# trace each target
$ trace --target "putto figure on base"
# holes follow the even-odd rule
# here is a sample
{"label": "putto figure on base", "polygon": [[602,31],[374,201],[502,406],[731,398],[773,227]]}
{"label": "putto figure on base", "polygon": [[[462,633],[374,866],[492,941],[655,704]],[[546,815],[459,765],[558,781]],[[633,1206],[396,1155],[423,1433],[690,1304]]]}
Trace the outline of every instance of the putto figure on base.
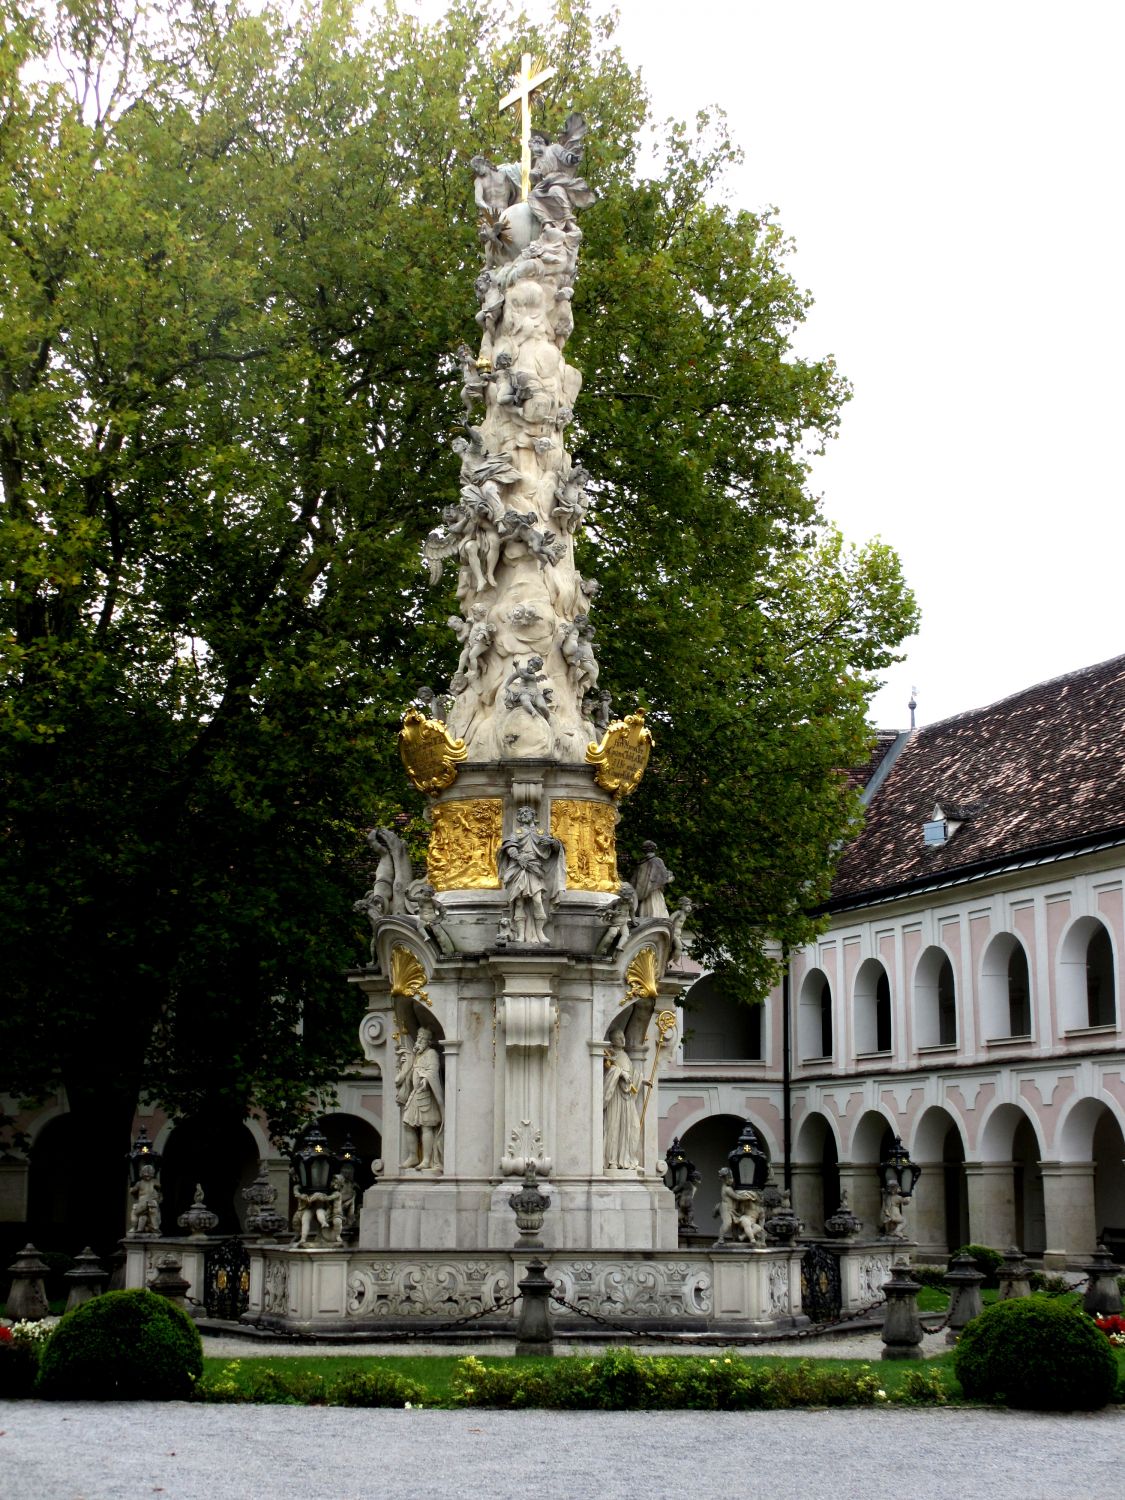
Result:
{"label": "putto figure on base", "polygon": [[754,1189],[735,1189],[731,1168],[725,1167],[720,1170],[720,1203],[714,1214],[721,1220],[717,1245],[742,1242],[753,1248],[762,1248],[765,1244],[765,1204],[763,1194]]}
{"label": "putto figure on base", "polygon": [[133,1202],[130,1212],[130,1233],[136,1235],[149,1234],[156,1235],[160,1234],[160,1212],[161,1194],[155,1170],[150,1161],[140,1165],[138,1181],[130,1187],[130,1192]]}

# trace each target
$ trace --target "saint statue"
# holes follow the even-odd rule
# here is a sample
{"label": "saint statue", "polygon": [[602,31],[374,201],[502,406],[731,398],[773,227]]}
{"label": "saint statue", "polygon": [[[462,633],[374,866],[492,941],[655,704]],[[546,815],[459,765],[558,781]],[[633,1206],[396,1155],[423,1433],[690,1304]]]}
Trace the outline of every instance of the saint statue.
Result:
{"label": "saint statue", "polygon": [[642,1072],[635,1067],[626,1050],[623,1032],[618,1029],[611,1032],[605,1057],[603,1091],[604,1135],[604,1163],[606,1169],[634,1169],[640,1166],[640,1120],[636,1105],[637,1096],[642,1083]]}
{"label": "saint statue", "polygon": [[537,829],[534,810],[525,806],[517,812],[516,830],[501,842],[498,859],[499,876],[508,898],[509,912],[514,939],[518,943],[546,944],[548,940],[546,928],[549,907],[565,887],[565,854],[562,841]]}
{"label": "saint statue", "polygon": [[403,1170],[439,1171],[443,1164],[444,1093],[441,1078],[441,1060],[430,1029],[424,1026],[417,1031],[412,1053],[402,1048],[396,1073],[396,1099],[403,1104],[402,1122],[407,1132],[409,1146]]}
{"label": "saint statue", "polygon": [[664,892],[674,877],[657,853],[657,845],[651,841],[645,841],[642,846],[642,858],[635,871],[632,882],[639,904],[639,915],[641,919],[653,917],[667,919],[669,914]]}

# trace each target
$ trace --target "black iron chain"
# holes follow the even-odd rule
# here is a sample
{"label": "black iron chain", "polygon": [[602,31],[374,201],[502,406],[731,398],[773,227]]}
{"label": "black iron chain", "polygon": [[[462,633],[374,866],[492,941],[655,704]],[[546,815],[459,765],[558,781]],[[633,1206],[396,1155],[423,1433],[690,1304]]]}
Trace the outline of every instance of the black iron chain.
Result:
{"label": "black iron chain", "polygon": [[[628,1334],[637,1338],[674,1344],[680,1347],[696,1345],[703,1347],[715,1347],[715,1335],[699,1335],[668,1333],[644,1329],[613,1320],[552,1293],[550,1300],[571,1312],[614,1331]],[[864,1307],[837,1318],[803,1328],[789,1330],[776,1334],[752,1337],[753,1344],[788,1343],[810,1339],[830,1330],[861,1319],[885,1302],[885,1298],[881,1296]]]}

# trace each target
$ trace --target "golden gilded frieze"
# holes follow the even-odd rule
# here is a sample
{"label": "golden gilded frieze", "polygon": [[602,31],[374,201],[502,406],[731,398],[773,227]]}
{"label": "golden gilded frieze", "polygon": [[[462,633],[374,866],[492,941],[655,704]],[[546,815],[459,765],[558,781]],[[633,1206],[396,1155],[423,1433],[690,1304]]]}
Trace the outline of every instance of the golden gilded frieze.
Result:
{"label": "golden gilded frieze", "polygon": [[600,742],[588,744],[585,756],[586,762],[596,767],[595,776],[598,785],[620,799],[630,794],[640,782],[646,769],[653,742],[651,733],[645,725],[645,711],[639,707],[635,713],[611,724]]}
{"label": "golden gilded frieze", "polygon": [[409,779],[416,790],[430,794],[449,788],[456,778],[459,763],[466,759],[467,751],[463,740],[452,738],[441,720],[427,718],[418,708],[410,708],[405,713],[398,739],[400,754]]}
{"label": "golden gilded frieze", "polygon": [[427,858],[427,877],[437,891],[468,889],[477,890],[500,890],[497,861],[502,834],[503,802],[497,797],[443,802],[433,807],[431,829]]}
{"label": "golden gilded frieze", "polygon": [[568,889],[617,894],[619,889],[615,842],[616,810],[610,803],[573,799],[552,799],[550,810],[550,832],[563,843],[566,859],[566,884]]}

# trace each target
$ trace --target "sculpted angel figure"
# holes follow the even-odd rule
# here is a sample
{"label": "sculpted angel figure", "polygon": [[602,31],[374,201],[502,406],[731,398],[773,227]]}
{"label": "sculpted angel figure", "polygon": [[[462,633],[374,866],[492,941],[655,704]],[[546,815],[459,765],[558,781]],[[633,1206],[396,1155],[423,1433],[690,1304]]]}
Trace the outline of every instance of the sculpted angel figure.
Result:
{"label": "sculpted angel figure", "polygon": [[590,476],[581,465],[574,465],[566,479],[559,473],[554,494],[555,504],[551,511],[551,518],[563,531],[573,534],[580,528],[585,515],[587,507],[585,487]]}
{"label": "sculpted angel figure", "polygon": [[471,426],[467,428],[469,438],[458,437],[452,440],[451,446],[461,459],[461,478],[464,483],[484,487],[489,481],[502,484],[511,484],[519,482],[522,476],[506,454],[490,454],[486,448],[480,428]]}
{"label": "sculpted angel figure", "polygon": [[592,641],[594,632],[585,615],[577,615],[572,623],[563,622],[561,629],[560,649],[568,668],[568,672],[572,683],[579,695],[597,688],[599,665],[593,650]]}
{"label": "sculpted angel figure", "polygon": [[640,1165],[640,1121],[636,1103],[643,1077],[628,1055],[623,1032],[617,1028],[610,1034],[604,1062],[603,1093],[604,1169],[634,1169]]}
{"label": "sculpted angel figure", "polygon": [[880,1232],[884,1239],[905,1239],[904,1220],[904,1207],[906,1200],[905,1196],[897,1186],[893,1184],[883,1190],[881,1197]]}
{"label": "sculpted angel figure", "polygon": [[684,956],[683,928],[694,909],[692,901],[685,896],[671,916],[671,934],[672,942],[669,957],[669,968],[678,967]]}
{"label": "sculpted angel figure", "polygon": [[486,377],[478,365],[476,357],[467,344],[461,343],[455,352],[455,357],[460,365],[462,373],[462,383],[461,396],[466,418],[471,415],[475,403],[483,399],[486,386]]}
{"label": "sculpted angel figure", "polygon": [[549,906],[553,905],[565,887],[565,854],[562,841],[537,829],[534,810],[524,806],[517,814],[515,831],[501,841],[498,857],[498,873],[508,899],[511,928],[516,942],[542,944],[548,941],[546,927]]}
{"label": "sculpted angel figure", "polygon": [[471,605],[469,621],[457,616],[449,616],[447,623],[456,635],[462,648],[457,670],[452,683],[455,692],[463,692],[469,683],[481,675],[484,660],[495,639],[495,626],[487,622],[487,607],[479,602]]}
{"label": "sculpted angel figure", "polygon": [[544,664],[542,657],[533,654],[522,668],[517,660],[513,662],[513,671],[505,683],[504,701],[508,708],[522,707],[530,714],[538,714],[549,721],[551,709],[551,688],[539,684],[549,681],[542,670]]}
{"label": "sculpted angel figure", "polygon": [[612,953],[625,942],[632,927],[636,922],[638,905],[635,891],[629,882],[620,882],[618,896],[599,913],[599,918],[607,930],[598,942],[597,951],[599,955]]}

